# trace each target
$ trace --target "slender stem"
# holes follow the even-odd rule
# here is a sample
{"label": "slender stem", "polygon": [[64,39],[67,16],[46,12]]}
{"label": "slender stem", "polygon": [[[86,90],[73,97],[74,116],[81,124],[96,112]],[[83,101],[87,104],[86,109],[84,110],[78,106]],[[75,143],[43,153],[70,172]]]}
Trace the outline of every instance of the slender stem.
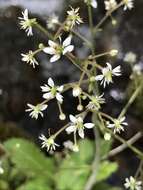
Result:
{"label": "slender stem", "polygon": [[[97,176],[100,163],[100,137],[98,129],[95,126],[94,130],[95,140],[95,155],[92,165],[92,172],[88,180],[87,181],[86,186],[85,184],[85,189],[83,190],[91,190],[95,184],[96,182],[96,178]],[[95,124],[96,120],[95,122],[96,115],[95,112],[92,116],[93,119],[92,119]]]}
{"label": "slender stem", "polygon": [[120,118],[124,116],[130,106],[134,101],[140,92],[143,86],[142,84],[139,86],[138,87],[134,92],[125,106],[122,110],[118,118]]}
{"label": "slender stem", "polygon": [[[123,151],[127,148],[128,148],[127,144],[121,144],[121,145],[117,147],[110,151],[108,155],[106,156],[109,157],[111,157],[116,155]],[[143,135],[141,132],[137,132],[139,133],[136,133],[133,137],[128,140],[127,139],[127,143],[131,145],[138,141]],[[106,157],[102,158],[105,159]]]}
{"label": "slender stem", "polygon": [[37,22],[34,26],[36,27],[42,32],[50,39],[54,39],[53,38],[52,34],[48,32],[45,28],[38,23]]}
{"label": "slender stem", "polygon": [[106,14],[100,21],[96,26],[94,29],[94,34],[96,32],[107,19],[109,16],[110,18],[110,15],[124,4],[123,1],[121,2],[113,9],[108,11]]}

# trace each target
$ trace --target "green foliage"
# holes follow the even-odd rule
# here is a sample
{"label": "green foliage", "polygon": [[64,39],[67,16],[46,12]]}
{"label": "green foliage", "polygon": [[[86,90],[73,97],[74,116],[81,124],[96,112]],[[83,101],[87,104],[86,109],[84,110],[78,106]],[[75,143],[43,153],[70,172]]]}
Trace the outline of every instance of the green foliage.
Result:
{"label": "green foliage", "polygon": [[123,190],[121,188],[117,187],[113,187],[105,183],[99,183],[98,185],[97,183],[93,190]]}
{"label": "green foliage", "polygon": [[[77,153],[73,152],[66,155],[66,157],[60,160],[59,164],[55,165],[56,162],[54,157],[50,158],[46,157],[33,143],[23,139],[16,138],[8,140],[4,144],[6,149],[14,166],[13,166],[9,175],[6,175],[6,180],[9,176],[10,180],[14,180],[15,190],[50,190],[54,188],[60,190],[83,190],[86,183],[92,171],[92,163],[94,159],[95,155],[95,143],[91,141],[86,139],[79,142],[79,152]],[[97,183],[94,190],[101,186],[98,190],[102,190],[104,186],[109,186],[101,182],[111,176],[112,173],[116,171],[118,164],[104,160],[104,161],[100,161],[100,165],[98,166],[98,170],[96,179]],[[111,142],[101,141],[101,145],[100,149],[101,153],[101,158],[106,157],[109,151],[111,146]],[[0,183],[4,186],[8,186],[8,184],[3,181]],[[119,190],[121,189],[115,188],[111,188],[111,190]],[[3,187],[2,190],[8,190]],[[56,155],[59,156],[59,154]]]}
{"label": "green foliage", "polygon": [[27,173],[28,170],[28,174],[33,175],[43,175],[47,177],[48,180],[53,170],[53,160],[51,159],[45,158],[45,157],[41,151],[31,142],[21,139],[12,139],[5,142],[4,145],[7,151],[11,154],[11,158],[12,162],[16,165],[16,167],[23,171],[24,171]]}
{"label": "green foliage", "polygon": [[[60,166],[60,168],[57,174],[56,179],[57,189],[68,190],[80,190],[84,189],[85,184],[91,172],[91,167],[94,156],[95,151],[94,148],[94,143],[90,142],[92,141],[85,140],[84,141],[80,141],[79,146],[79,153],[71,153],[73,154],[67,156],[62,162]],[[111,163],[107,161],[102,161],[99,167],[99,171],[97,174],[97,179],[96,179],[98,182],[104,180],[109,177],[112,173],[116,171],[117,167],[117,164],[115,163]],[[106,155],[108,150],[110,149],[110,144],[108,143],[101,143],[101,153],[102,155]],[[103,153],[102,151],[103,149]],[[66,184],[65,182],[66,180]]]}

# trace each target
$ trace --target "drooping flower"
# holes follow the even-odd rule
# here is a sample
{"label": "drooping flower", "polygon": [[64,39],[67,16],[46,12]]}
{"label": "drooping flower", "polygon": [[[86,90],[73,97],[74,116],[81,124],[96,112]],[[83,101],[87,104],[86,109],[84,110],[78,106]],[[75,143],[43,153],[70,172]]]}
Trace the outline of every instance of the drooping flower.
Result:
{"label": "drooping flower", "polygon": [[134,177],[130,176],[130,178],[126,178],[125,181],[124,185],[126,189],[133,190],[142,190],[143,186],[142,187],[142,182],[141,181],[137,181]]}
{"label": "drooping flower", "polygon": [[117,5],[117,4],[116,0],[106,0],[105,2],[104,0],[105,6],[105,10],[109,11],[114,9]]}
{"label": "drooping flower", "polygon": [[94,124],[92,123],[85,123],[84,125],[82,117],[77,117],[76,119],[76,117],[72,115],[68,116],[70,117],[71,124],[70,126],[66,128],[66,132],[69,134],[73,132],[75,133],[78,132],[79,136],[82,138],[84,138],[84,128],[86,128],[90,129],[94,127]]}
{"label": "drooping flower", "polygon": [[113,129],[114,133],[119,133],[121,133],[119,132],[124,131],[124,126],[127,126],[129,124],[126,122],[125,121],[126,118],[124,117],[122,117],[118,119],[114,119],[113,122],[115,123],[110,124],[112,123],[108,123],[107,126],[109,128],[113,128],[114,130]]}
{"label": "drooping flower", "polygon": [[31,51],[27,52],[29,53],[23,54],[22,52],[21,57],[22,55],[22,61],[23,61],[33,66],[34,69],[35,67],[35,65],[39,65],[37,61],[34,56],[33,52]]}
{"label": "drooping flower", "polygon": [[134,6],[134,0],[123,0],[124,4],[124,11],[128,10],[127,9],[131,10]]}
{"label": "drooping flower", "polygon": [[32,36],[33,35],[32,26],[36,24],[36,19],[35,18],[33,19],[29,19],[28,12],[28,11],[26,8],[23,13],[22,11],[22,16],[24,17],[19,17],[20,21],[21,29],[25,30],[28,36]]}
{"label": "drooping flower", "polygon": [[30,112],[30,114],[29,115],[33,118],[38,119],[38,117],[40,114],[42,118],[43,116],[42,110],[43,112],[47,107],[47,105],[45,104],[38,104],[35,106],[31,104],[27,104],[27,106],[30,108],[26,109],[26,112]]}
{"label": "drooping flower", "polygon": [[63,86],[55,86],[54,82],[52,78],[49,78],[48,81],[48,85],[46,84],[43,86],[41,86],[42,92],[44,92],[43,97],[45,99],[51,99],[56,98],[58,102],[62,103],[63,101],[63,96],[60,94],[63,90]]}
{"label": "drooping flower", "polygon": [[97,8],[98,4],[97,6],[97,1],[95,0],[84,0],[84,2],[88,5],[92,6],[93,8]]}
{"label": "drooping flower", "polygon": [[125,62],[132,63],[136,62],[137,58],[136,54],[133,52],[127,52],[125,55],[124,60]]}
{"label": "drooping flower", "polygon": [[50,40],[48,41],[49,47],[45,47],[43,50],[44,52],[48,54],[53,55],[50,60],[50,62],[54,62],[60,59],[61,55],[65,55],[66,53],[71,52],[73,51],[74,47],[75,46],[71,45],[71,41],[72,37],[71,35],[67,37],[63,42],[62,44],[61,42],[61,38],[59,38],[60,40],[60,44],[56,43],[55,42]]}
{"label": "drooping flower", "polygon": [[111,64],[110,63],[106,63],[107,66],[106,67],[102,69],[102,73],[101,75],[97,75],[95,78],[95,80],[100,81],[101,81],[101,85],[103,84],[104,87],[106,87],[106,83],[108,84],[113,82],[112,79],[113,76],[120,76],[121,74],[121,68],[122,67],[118,66],[113,69],[112,68]]}
{"label": "drooping flower", "polygon": [[58,144],[54,142],[54,138],[53,137],[47,138],[46,139],[45,135],[41,134],[39,137],[40,140],[44,142],[40,143],[42,144],[42,148],[47,148],[47,151],[53,151],[51,150],[55,151],[57,145],[58,148],[59,145]]}
{"label": "drooping flower", "polygon": [[104,94],[103,94],[99,96],[95,95],[97,96],[91,96],[90,98],[91,100],[87,106],[88,109],[93,110],[99,110],[101,108],[101,104],[104,104],[105,103],[105,99],[103,97]]}
{"label": "drooping flower", "polygon": [[78,97],[82,92],[82,89],[78,86],[74,86],[73,91],[72,89],[72,93],[74,97]]}

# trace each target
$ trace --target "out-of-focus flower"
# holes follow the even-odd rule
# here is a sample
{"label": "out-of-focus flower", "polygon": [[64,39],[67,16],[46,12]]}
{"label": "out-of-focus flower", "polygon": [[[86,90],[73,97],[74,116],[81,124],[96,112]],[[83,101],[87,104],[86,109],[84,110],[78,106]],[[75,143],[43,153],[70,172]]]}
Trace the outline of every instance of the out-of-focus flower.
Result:
{"label": "out-of-focus flower", "polygon": [[27,106],[30,108],[26,109],[26,112],[30,112],[30,114],[29,115],[33,118],[38,119],[38,117],[40,114],[43,118],[43,115],[42,111],[44,111],[47,107],[47,105],[45,104],[38,104],[35,106],[31,104],[27,104]]}
{"label": "out-of-focus flower", "polygon": [[133,190],[142,190],[143,186],[142,187],[142,182],[141,181],[137,181],[134,177],[130,176],[130,178],[126,178],[125,181],[124,185],[126,189]]}
{"label": "out-of-focus flower", "polygon": [[92,6],[93,8],[97,8],[98,4],[97,6],[97,1],[95,0],[84,0],[84,2],[88,5]]}
{"label": "out-of-focus flower", "polygon": [[48,85],[46,84],[43,86],[41,86],[42,92],[44,92],[43,97],[45,99],[51,99],[56,98],[58,102],[62,103],[63,101],[63,96],[60,94],[63,90],[63,86],[55,86],[54,82],[52,78],[49,78],[48,81]]}
{"label": "out-of-focus flower", "polygon": [[42,133],[39,137],[40,140],[44,142],[40,143],[42,144],[42,148],[47,148],[47,151],[53,151],[51,150],[55,151],[57,145],[58,148],[59,145],[54,142],[54,138],[50,137],[51,138],[46,138]]}
{"label": "out-of-focus flower", "polygon": [[57,15],[54,14],[48,18],[47,23],[47,28],[53,30],[55,30],[56,25],[59,23],[59,19]]}
{"label": "out-of-focus flower", "polygon": [[101,81],[101,85],[102,83],[105,88],[106,86],[106,82],[108,84],[114,82],[112,80],[112,76],[120,76],[121,74],[121,68],[122,67],[118,66],[113,69],[112,68],[111,64],[110,63],[106,63],[107,66],[106,67],[102,69],[102,74],[101,75],[97,75],[95,78],[98,82],[98,80]]}
{"label": "out-of-focus flower", "polygon": [[4,170],[2,166],[2,161],[0,161],[0,175],[4,173]]}
{"label": "out-of-focus flower", "polygon": [[35,18],[33,19],[29,19],[28,12],[28,11],[26,8],[23,13],[22,11],[22,16],[24,17],[19,17],[20,21],[21,29],[25,30],[28,36],[32,36],[33,35],[32,26],[33,26],[37,23]]}
{"label": "out-of-focus flower", "polygon": [[109,11],[113,9],[117,6],[117,4],[116,0],[106,0],[105,2],[104,0],[105,6],[105,10]]}
{"label": "out-of-focus flower", "polygon": [[111,134],[109,133],[105,133],[104,135],[104,139],[107,141],[109,141],[111,138]]}
{"label": "out-of-focus flower", "polygon": [[114,49],[113,48],[110,52],[110,56],[114,57],[115,56],[118,54],[118,50]]}
{"label": "out-of-focus flower", "polygon": [[54,62],[60,59],[61,55],[65,55],[66,53],[71,52],[73,51],[74,47],[75,46],[71,45],[71,41],[72,37],[71,35],[67,37],[63,42],[62,44],[61,42],[61,38],[59,38],[60,40],[60,44],[56,43],[55,42],[50,40],[48,41],[49,47],[45,47],[43,50],[44,52],[48,54],[53,55],[50,60],[50,62]]}
{"label": "out-of-focus flower", "polygon": [[78,152],[79,150],[79,149],[78,145],[73,143],[72,141],[68,140],[69,141],[65,141],[63,144],[65,148],[75,152]]}
{"label": "out-of-focus flower", "polygon": [[31,51],[27,52],[29,53],[23,54],[24,53],[21,54],[22,58],[22,62],[23,61],[33,66],[34,69],[35,67],[35,65],[39,65],[37,61],[34,56],[34,53]]}
{"label": "out-of-focus flower", "polygon": [[69,134],[73,132],[76,133],[78,131],[79,136],[82,138],[84,138],[84,128],[86,128],[90,129],[94,127],[94,124],[92,123],[85,123],[84,125],[83,120],[81,117],[77,117],[77,119],[75,116],[71,115],[69,116],[70,118],[71,124],[70,126],[66,128],[66,132]]}
{"label": "out-of-focus flower", "polygon": [[137,57],[135,53],[131,52],[129,52],[125,54],[124,61],[129,63],[133,63],[136,62]]}
{"label": "out-of-focus flower", "polygon": [[120,133],[120,131],[124,131],[124,127],[122,126],[126,126],[129,124],[126,122],[125,121],[126,118],[124,117],[118,119],[114,119],[113,123],[114,122],[113,124],[109,123],[107,125],[108,128],[113,128],[114,129],[114,133]]}
{"label": "out-of-focus flower", "polygon": [[134,6],[134,0],[123,0],[124,4],[124,11],[128,10],[127,9],[131,10]]}

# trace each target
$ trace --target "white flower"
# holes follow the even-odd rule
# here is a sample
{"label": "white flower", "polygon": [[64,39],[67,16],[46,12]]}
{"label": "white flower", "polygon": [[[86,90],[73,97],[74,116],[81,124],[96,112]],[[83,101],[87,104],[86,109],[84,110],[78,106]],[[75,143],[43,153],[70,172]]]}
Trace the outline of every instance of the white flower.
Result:
{"label": "white flower", "polygon": [[78,97],[82,92],[82,89],[78,86],[74,86],[72,93],[74,97]]}
{"label": "white flower", "polygon": [[47,28],[53,30],[54,30],[56,26],[59,22],[59,19],[57,15],[54,14],[48,18],[47,23]]}
{"label": "white flower", "polygon": [[135,64],[133,67],[133,72],[138,75],[141,75],[142,74],[143,66],[140,62],[139,64]]}
{"label": "white flower", "polygon": [[43,86],[41,86],[42,92],[44,92],[43,97],[45,99],[51,99],[56,98],[61,104],[63,101],[63,96],[60,94],[63,90],[63,86],[55,86],[54,82],[52,78],[49,78],[48,81],[48,85],[46,84]]}
{"label": "white flower", "polygon": [[112,68],[111,64],[110,63],[106,63],[107,66],[106,67],[102,69],[102,74],[101,75],[97,75],[95,78],[95,80],[99,81],[97,80],[101,81],[101,85],[102,83],[105,88],[107,82],[107,84],[114,82],[112,80],[112,76],[120,76],[121,74],[121,68],[122,67],[118,66],[113,69]]}
{"label": "white flower", "polygon": [[51,150],[55,151],[57,145],[58,148],[59,145],[54,142],[54,138],[50,137],[51,138],[46,138],[42,133],[40,137],[39,135],[39,139],[43,141],[41,144],[42,144],[42,148],[47,148],[47,151],[53,151]]}
{"label": "white flower", "polygon": [[95,0],[84,0],[85,3],[87,3],[87,5],[91,5],[93,8],[97,8],[97,1]]}
{"label": "white flower", "polygon": [[33,35],[32,28],[33,25],[36,24],[36,19],[35,18],[33,19],[29,19],[28,15],[28,11],[26,8],[23,13],[22,11],[22,16],[24,17],[19,17],[20,21],[21,29],[22,29],[26,31],[28,36],[32,36]]}
{"label": "white flower", "polygon": [[27,106],[30,108],[26,109],[26,112],[31,112],[29,115],[33,118],[38,119],[39,113],[43,118],[43,114],[42,111],[44,111],[48,106],[45,104],[38,104],[35,106],[31,104],[27,104]]}
{"label": "white flower", "polygon": [[74,48],[73,44],[72,46],[71,43],[72,36],[71,35],[69,36],[64,40],[62,44],[61,45],[61,40],[59,37],[60,41],[60,44],[56,43],[55,42],[50,40],[48,41],[49,47],[44,48],[43,51],[48,54],[53,55],[50,60],[50,62],[54,62],[60,59],[60,58],[62,54],[64,55],[69,52],[72,52]]}
{"label": "white flower", "polygon": [[125,54],[124,61],[129,63],[133,63],[136,62],[137,57],[135,53],[133,52],[129,52]]}
{"label": "white flower", "polygon": [[105,2],[104,0],[105,6],[105,10],[109,11],[114,9],[117,5],[117,4],[116,0],[106,0]]}
{"label": "white flower", "polygon": [[26,54],[21,53],[23,54],[21,54],[22,58],[22,61],[26,62],[27,63],[28,63],[33,66],[34,69],[35,67],[35,65],[39,65],[37,61],[34,57],[34,55],[32,51],[30,51]]}
{"label": "white flower", "polygon": [[126,122],[125,121],[126,118],[124,117],[118,119],[114,119],[113,123],[114,122],[113,124],[109,123],[107,125],[108,128],[113,128],[114,129],[114,133],[120,133],[120,131],[124,131],[124,126],[123,128],[124,124],[126,126],[129,124]]}
{"label": "white flower", "polygon": [[105,99],[103,97],[104,94],[103,94],[99,96],[95,95],[97,96],[91,96],[90,98],[91,100],[87,106],[88,109],[93,110],[98,110],[102,107],[101,106],[100,104],[104,104],[105,103]]}
{"label": "white flower", "polygon": [[134,177],[130,176],[130,178],[126,178],[125,180],[125,184],[124,185],[126,189],[133,190],[142,190],[142,182],[141,181],[137,181]]}
{"label": "white flower", "polygon": [[83,23],[83,22],[80,16],[79,15],[79,8],[74,9],[74,7],[73,9],[72,6],[70,11],[67,11],[68,17],[67,15],[66,24],[71,26],[69,26],[69,29],[72,29],[74,25],[75,27],[75,24],[78,24]]}
{"label": "white flower", "polygon": [[128,10],[127,9],[131,10],[134,6],[134,2],[133,1],[135,0],[123,0],[124,4],[125,4],[124,7],[124,11]]}
{"label": "white flower", "polygon": [[75,116],[71,115],[69,116],[70,118],[71,124],[70,126],[66,128],[66,132],[69,134],[73,132],[76,133],[78,131],[79,136],[82,138],[84,138],[84,128],[86,128],[90,129],[94,127],[94,124],[92,123],[85,123],[84,125],[83,120],[81,117],[77,117],[77,119]]}

